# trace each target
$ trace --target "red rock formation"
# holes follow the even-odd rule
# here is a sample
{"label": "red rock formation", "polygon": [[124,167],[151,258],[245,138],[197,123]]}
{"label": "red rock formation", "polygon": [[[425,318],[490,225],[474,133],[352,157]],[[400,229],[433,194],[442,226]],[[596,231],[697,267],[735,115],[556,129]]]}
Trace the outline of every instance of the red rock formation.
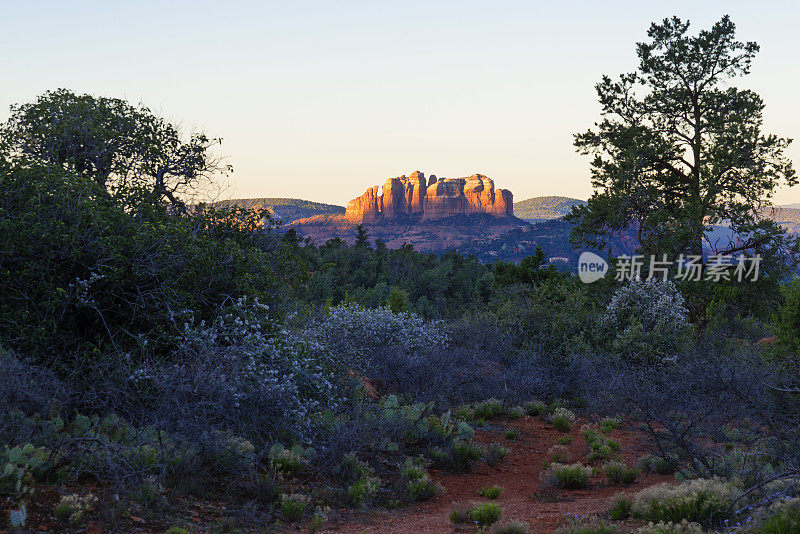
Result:
{"label": "red rock formation", "polygon": [[495,189],[493,180],[483,175],[476,174],[466,178],[437,178],[432,175],[427,183],[423,173],[416,171],[408,177],[389,178],[384,184],[380,195],[377,187],[370,188],[364,194],[348,203],[345,216],[348,221],[372,223],[382,220],[394,220],[413,215],[422,214],[422,220],[434,220],[452,216],[486,213],[499,217],[513,217],[513,196],[509,190]]}

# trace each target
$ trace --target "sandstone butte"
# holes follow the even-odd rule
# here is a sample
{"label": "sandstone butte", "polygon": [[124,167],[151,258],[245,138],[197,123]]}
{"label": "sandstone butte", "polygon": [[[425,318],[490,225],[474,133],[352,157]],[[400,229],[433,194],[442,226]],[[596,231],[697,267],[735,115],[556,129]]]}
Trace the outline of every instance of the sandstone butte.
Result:
{"label": "sandstone butte", "polygon": [[345,218],[352,223],[371,223],[421,217],[423,221],[440,219],[458,215],[489,214],[498,218],[513,217],[513,197],[511,191],[495,188],[493,180],[478,173],[466,178],[437,178],[432,174],[428,180],[422,172],[416,171],[410,175],[387,179],[382,187],[376,186],[369,188],[365,193],[349,202],[346,208]]}

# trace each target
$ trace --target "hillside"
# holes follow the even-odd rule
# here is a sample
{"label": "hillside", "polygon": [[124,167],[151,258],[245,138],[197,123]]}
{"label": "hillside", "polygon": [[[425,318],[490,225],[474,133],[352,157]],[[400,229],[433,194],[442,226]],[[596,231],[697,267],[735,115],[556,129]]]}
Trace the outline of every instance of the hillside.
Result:
{"label": "hillside", "polygon": [[284,223],[289,224],[299,219],[307,218],[319,215],[330,215],[343,214],[345,211],[345,207],[292,198],[251,198],[249,199],[233,199],[217,202],[216,205],[223,207],[237,205],[246,208],[266,208],[277,218],[281,219]]}
{"label": "hillside", "polygon": [[573,206],[587,204],[582,200],[559,196],[543,196],[531,198],[514,203],[514,215],[529,222],[537,222],[561,218],[571,211]]}

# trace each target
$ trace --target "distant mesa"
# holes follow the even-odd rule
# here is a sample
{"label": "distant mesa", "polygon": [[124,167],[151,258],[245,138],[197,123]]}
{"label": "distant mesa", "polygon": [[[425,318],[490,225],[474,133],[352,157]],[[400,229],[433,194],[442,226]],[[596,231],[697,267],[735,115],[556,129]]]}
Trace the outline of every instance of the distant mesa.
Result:
{"label": "distant mesa", "polygon": [[406,219],[418,219],[428,221],[463,215],[488,214],[498,218],[513,217],[513,197],[510,191],[502,189],[495,189],[494,180],[478,173],[466,178],[438,178],[433,174],[427,180],[423,172],[416,171],[410,175],[389,179],[382,185],[369,188],[365,193],[349,202],[346,207],[345,218],[351,223],[377,223],[385,221],[398,221]]}

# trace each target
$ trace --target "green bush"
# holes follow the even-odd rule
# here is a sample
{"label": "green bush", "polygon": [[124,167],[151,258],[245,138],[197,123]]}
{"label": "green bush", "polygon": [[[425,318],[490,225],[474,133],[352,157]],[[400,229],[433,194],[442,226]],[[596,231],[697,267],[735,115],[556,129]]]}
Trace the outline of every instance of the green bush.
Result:
{"label": "green bush", "polygon": [[469,516],[481,529],[485,529],[498,521],[502,514],[502,509],[500,505],[493,502],[487,503],[479,503],[470,510]]}
{"label": "green bush", "polygon": [[609,517],[613,520],[627,520],[631,515],[631,511],[634,501],[625,494],[616,495],[612,501],[612,505],[609,511]]}
{"label": "green bush", "polygon": [[497,443],[491,443],[486,450],[486,462],[490,467],[494,467],[497,463],[507,455],[509,451],[506,447]]}
{"label": "green bush", "polygon": [[568,435],[564,435],[566,436],[562,436],[557,439],[557,443],[560,445],[566,445],[571,444],[573,440],[572,436]]}
{"label": "green bush", "polygon": [[535,417],[542,415],[546,409],[546,405],[539,401],[529,401],[523,404],[523,408],[528,415]]}
{"label": "green bush", "polygon": [[600,431],[604,433],[604,434],[608,434],[615,429],[620,428],[621,424],[620,420],[615,418],[606,418],[601,421],[599,427],[600,425]]}
{"label": "green bush", "polygon": [[528,524],[520,521],[510,521],[504,524],[496,526],[492,530],[492,534],[529,534],[530,528]]}
{"label": "green bush", "polygon": [[368,476],[363,476],[348,487],[347,492],[348,502],[354,506],[359,507],[368,504],[377,493],[380,488],[380,481],[376,478]]}
{"label": "green bush", "polygon": [[632,513],[634,517],[656,522],[660,521],[678,523],[684,520],[691,522],[710,524],[717,524],[726,518],[727,510],[734,499],[739,495],[740,491],[730,484],[716,479],[698,479],[684,482],[678,485],[662,484],[652,486],[641,491],[635,495]]}
{"label": "green bush", "polygon": [[419,459],[412,459],[408,458],[401,472],[401,477],[403,481],[404,491],[407,498],[413,501],[421,501],[429,499],[439,493],[440,487],[433,483],[425,469],[424,463]]}
{"label": "green bush", "polygon": [[506,430],[504,433],[505,438],[509,440],[514,441],[518,440],[520,437],[519,431],[511,429],[513,430]]}
{"label": "green bush", "polygon": [[651,523],[638,529],[636,534],[703,534],[704,531],[701,525],[684,520],[679,523],[666,523],[662,522],[656,523]]}
{"label": "green bush", "polygon": [[452,510],[449,516],[450,521],[455,525],[461,525],[473,522],[472,521],[470,514],[471,509],[467,508],[458,508],[453,510]]}
{"label": "green bush", "polygon": [[556,534],[616,534],[618,531],[617,527],[612,525],[608,525],[601,521],[598,521],[595,517],[586,522],[577,520],[573,520],[573,524],[556,530]]}
{"label": "green bush", "polygon": [[562,407],[557,407],[550,416],[550,421],[556,429],[562,432],[569,432],[576,419],[574,413],[567,409]]}
{"label": "green bush", "polygon": [[488,420],[495,418],[504,413],[503,403],[496,399],[488,399],[476,405],[473,411],[475,418],[478,418]]}
{"label": "green bush", "polygon": [[551,486],[566,489],[580,489],[588,487],[591,470],[579,463],[570,465],[556,464],[550,465],[547,472],[548,481]]}
{"label": "green bush", "polygon": [[639,465],[644,470],[651,473],[656,473],[664,475],[675,473],[675,468],[673,463],[659,456],[651,455],[646,455],[640,459]]}
{"label": "green bush", "polygon": [[487,486],[483,486],[478,492],[478,495],[490,499],[496,499],[501,495],[502,491],[502,487],[496,485],[491,487]]}
{"label": "green bush", "polygon": [[283,495],[280,510],[285,520],[292,521],[296,521],[302,518],[310,501],[308,496],[301,494],[291,494],[287,495]]}
{"label": "green bush", "polygon": [[630,484],[637,478],[640,472],[638,468],[626,466],[622,461],[613,461],[605,464],[603,469],[610,484]]}

